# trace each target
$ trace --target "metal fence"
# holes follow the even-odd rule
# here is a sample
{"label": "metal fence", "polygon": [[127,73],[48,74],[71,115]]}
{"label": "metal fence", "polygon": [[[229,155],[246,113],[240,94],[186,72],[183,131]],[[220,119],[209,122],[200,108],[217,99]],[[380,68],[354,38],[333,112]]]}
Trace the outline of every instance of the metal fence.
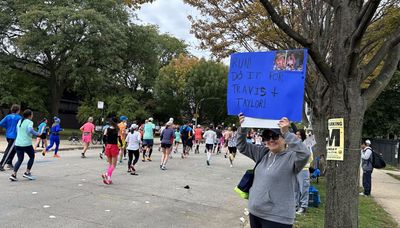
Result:
{"label": "metal fence", "polygon": [[371,144],[372,142],[371,148],[378,153],[382,154],[383,158],[387,164],[397,167],[400,167],[400,153],[399,146],[400,140],[379,139],[371,139]]}

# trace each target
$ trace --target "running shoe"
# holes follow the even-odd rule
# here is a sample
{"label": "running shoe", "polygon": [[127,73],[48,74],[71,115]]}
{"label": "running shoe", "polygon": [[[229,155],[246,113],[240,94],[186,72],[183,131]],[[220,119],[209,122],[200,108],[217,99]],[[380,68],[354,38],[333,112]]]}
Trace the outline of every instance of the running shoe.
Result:
{"label": "running shoe", "polygon": [[104,154],[100,153],[99,154],[100,159],[103,159],[103,155]]}
{"label": "running shoe", "polygon": [[147,161],[151,161],[150,162],[153,160],[149,157],[148,156]]}
{"label": "running shoe", "polygon": [[107,178],[108,180],[107,174],[105,173],[102,174],[103,183],[107,185],[109,184]]}
{"label": "running shoe", "polygon": [[160,165],[160,169],[162,169],[162,165]]}
{"label": "running shoe", "polygon": [[42,156],[45,156],[46,154],[46,150],[43,150],[42,152]]}
{"label": "running shoe", "polygon": [[60,158],[61,157],[57,154],[56,154],[52,157],[56,158]]}
{"label": "running shoe", "polygon": [[127,160],[127,157],[124,157],[123,160]]}
{"label": "running shoe", "polygon": [[210,163],[207,159],[207,165],[210,166]]}
{"label": "running shoe", "polygon": [[230,168],[233,168],[233,165],[231,163]]}
{"label": "running shoe", "polygon": [[15,167],[11,164],[7,164],[7,168],[9,169],[13,169]]}
{"label": "running shoe", "polygon": [[18,180],[16,176],[17,175],[11,174],[9,178],[11,182],[12,181],[18,181]]}
{"label": "running shoe", "polygon": [[0,171],[5,171],[4,167],[2,166],[0,166]]}
{"label": "running shoe", "polygon": [[28,179],[31,180],[35,180],[36,178],[34,176],[33,177],[31,173],[29,173],[25,172],[23,175],[23,177]]}
{"label": "running shoe", "polygon": [[161,167],[162,170],[166,170],[166,167],[164,166]]}
{"label": "running shoe", "polygon": [[126,171],[129,173],[133,172],[132,171],[130,168]]}
{"label": "running shoe", "polygon": [[184,155],[182,154],[181,153],[181,158],[184,159]]}
{"label": "running shoe", "polygon": [[136,171],[133,165],[131,165],[131,169],[133,173],[134,172]]}
{"label": "running shoe", "polygon": [[81,153],[81,158],[86,158],[85,154],[83,153]]}

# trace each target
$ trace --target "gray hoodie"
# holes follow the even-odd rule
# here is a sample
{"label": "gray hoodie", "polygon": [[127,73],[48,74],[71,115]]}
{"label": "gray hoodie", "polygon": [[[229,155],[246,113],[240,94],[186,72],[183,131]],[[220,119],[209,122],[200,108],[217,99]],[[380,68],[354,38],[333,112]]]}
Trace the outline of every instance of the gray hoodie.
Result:
{"label": "gray hoodie", "polygon": [[246,138],[247,130],[239,128],[238,132],[237,147],[239,151],[256,162],[261,159],[255,171],[254,181],[249,193],[249,212],[254,215],[260,218],[271,221],[284,224],[293,224],[295,216],[295,198],[294,200],[296,181],[296,176],[303,168],[307,164],[310,154],[310,152],[305,144],[292,133],[285,133],[284,138],[288,146],[284,151],[274,154],[268,150],[265,146],[246,143]]}

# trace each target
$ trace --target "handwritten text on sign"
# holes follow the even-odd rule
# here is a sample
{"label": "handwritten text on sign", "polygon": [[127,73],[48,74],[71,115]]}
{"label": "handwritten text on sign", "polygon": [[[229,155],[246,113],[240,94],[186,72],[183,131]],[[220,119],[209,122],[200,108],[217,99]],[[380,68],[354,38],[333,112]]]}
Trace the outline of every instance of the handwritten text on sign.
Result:
{"label": "handwritten text on sign", "polygon": [[228,82],[228,115],[236,115],[243,111],[245,116],[268,119],[279,119],[284,116],[294,121],[300,121],[302,113],[304,89],[305,68],[306,54],[305,50],[295,50],[291,51],[260,52],[246,53],[236,53],[231,56],[231,61]]}

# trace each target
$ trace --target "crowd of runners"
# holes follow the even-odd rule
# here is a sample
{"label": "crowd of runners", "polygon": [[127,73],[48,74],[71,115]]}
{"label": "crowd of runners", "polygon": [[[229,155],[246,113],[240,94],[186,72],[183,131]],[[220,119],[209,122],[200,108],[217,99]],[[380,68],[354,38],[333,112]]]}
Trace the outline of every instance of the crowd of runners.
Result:
{"label": "crowd of runners", "polygon": [[[196,154],[204,153],[205,165],[210,166],[214,155],[222,154],[228,159],[232,168],[237,151],[236,147],[237,129],[234,125],[230,128],[223,125],[201,125],[193,126],[192,121],[188,121],[181,125],[175,124],[174,117],[170,119],[158,129],[151,117],[141,123],[129,120],[126,116],[109,117],[102,129],[103,139],[103,150],[99,155],[101,159],[106,158],[108,163],[106,170],[101,176],[105,184],[111,184],[113,172],[118,164],[123,164],[123,160],[127,160],[127,172],[133,175],[137,175],[136,166],[141,157],[141,162],[151,162],[154,148],[154,136],[159,133],[160,141],[157,150],[162,153],[160,161],[160,170],[167,170],[167,162],[173,158],[173,154],[178,155],[182,159],[187,159],[191,153]],[[8,144],[3,155],[0,165],[0,171],[13,170],[9,178],[12,181],[18,181],[17,174],[26,153],[29,157],[28,165],[23,177],[33,180],[31,172],[35,157],[35,151],[40,150],[42,156],[47,156],[50,151],[53,157],[59,159],[60,134],[63,130],[60,118],[56,117],[49,119],[44,118],[34,126],[33,120],[33,111],[25,110],[21,115],[19,105],[12,105],[10,114],[0,120],[0,126],[6,130],[6,137]],[[96,129],[91,116],[81,128],[83,149],[81,153],[81,158],[85,158]],[[253,132],[250,136],[255,144],[257,137],[257,133]],[[17,155],[18,161],[13,165],[14,156]],[[204,147],[204,151],[200,151],[200,144],[205,144]],[[50,143],[46,142],[49,137]],[[31,140],[35,137],[36,141]]]}

